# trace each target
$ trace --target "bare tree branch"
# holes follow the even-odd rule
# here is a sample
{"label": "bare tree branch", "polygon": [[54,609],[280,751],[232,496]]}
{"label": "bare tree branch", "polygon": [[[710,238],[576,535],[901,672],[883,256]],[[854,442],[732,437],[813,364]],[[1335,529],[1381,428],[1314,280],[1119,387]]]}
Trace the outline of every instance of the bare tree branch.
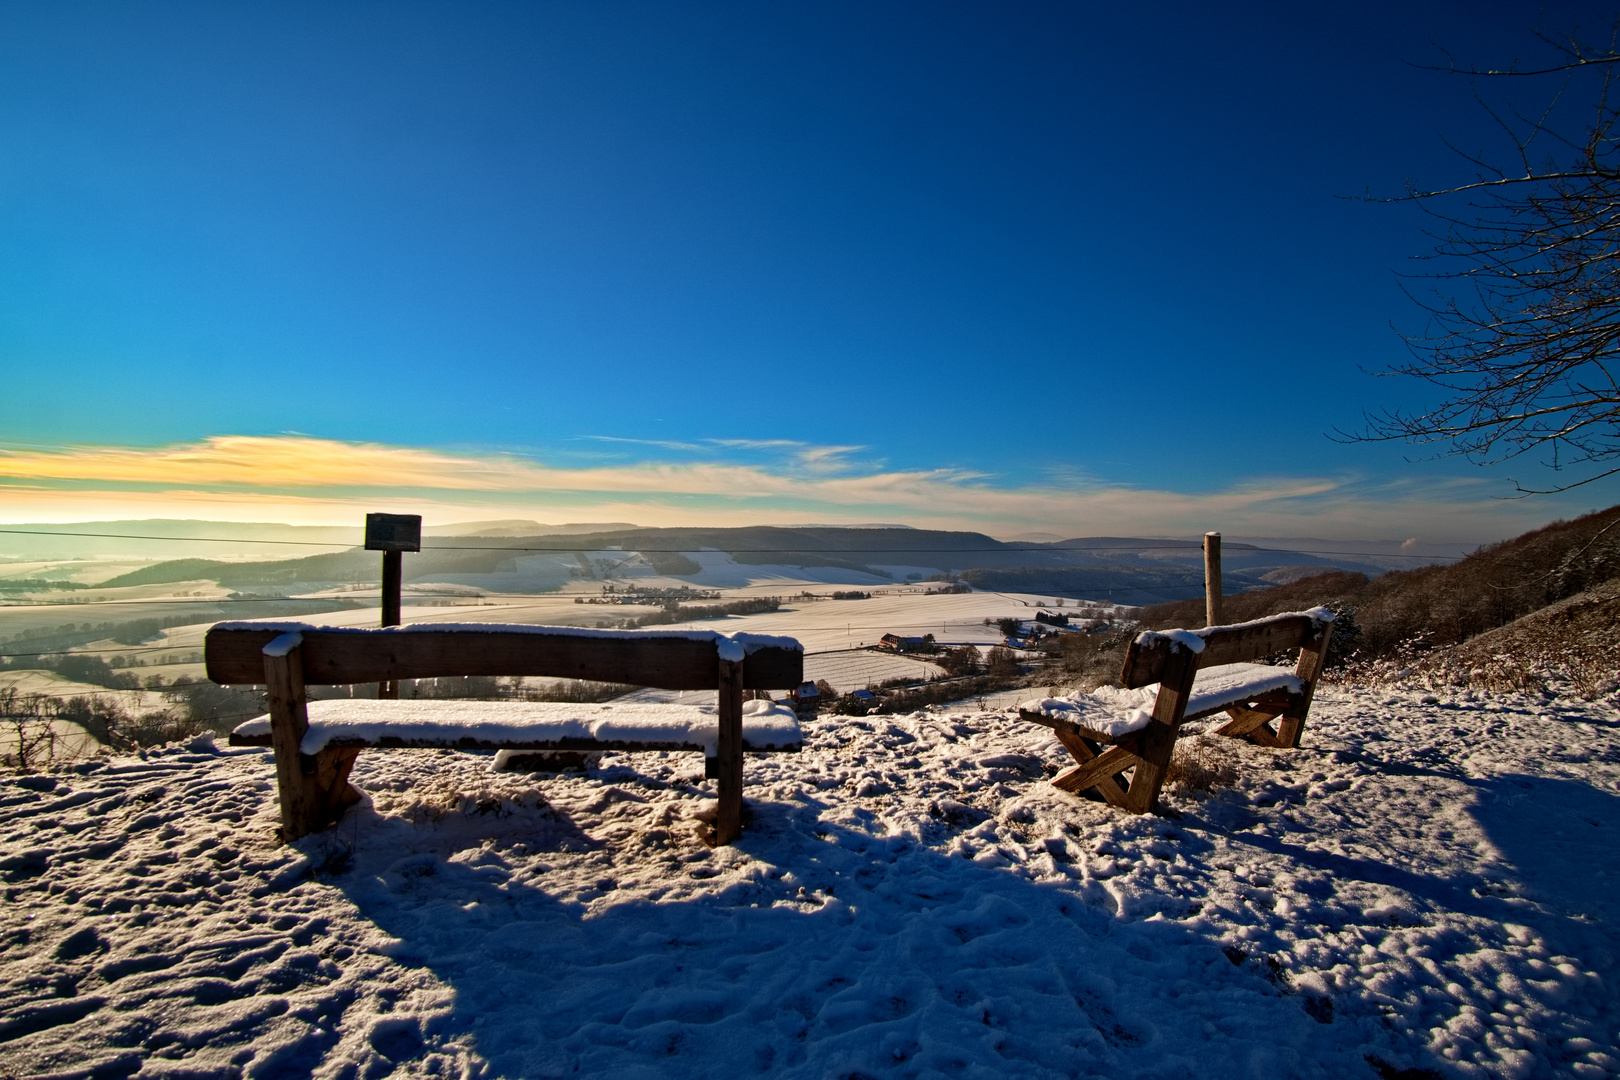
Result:
{"label": "bare tree branch", "polygon": [[[1423,380],[1444,391],[1442,403],[1426,411],[1387,410],[1369,414],[1360,432],[1335,432],[1344,441],[1399,441],[1447,447],[1438,456],[1462,456],[1483,466],[1528,457],[1561,477],[1553,486],[1518,486],[1525,495],[1568,490],[1620,472],[1620,202],[1620,108],[1615,105],[1620,56],[1613,33],[1606,48],[1594,48],[1574,39],[1540,38],[1563,59],[1554,64],[1532,69],[1435,68],[1475,79],[1475,99],[1507,141],[1508,168],[1479,155],[1457,151],[1479,174],[1475,180],[1445,188],[1409,188],[1404,195],[1368,201],[1418,203],[1434,219],[1432,270],[1406,275],[1408,281],[1430,281],[1431,296],[1402,285],[1429,320],[1422,334],[1403,335],[1413,359],[1376,374]],[[1563,76],[1538,110],[1492,106],[1480,89],[1484,82]],[[1566,103],[1587,100],[1585,122],[1568,121]]]}

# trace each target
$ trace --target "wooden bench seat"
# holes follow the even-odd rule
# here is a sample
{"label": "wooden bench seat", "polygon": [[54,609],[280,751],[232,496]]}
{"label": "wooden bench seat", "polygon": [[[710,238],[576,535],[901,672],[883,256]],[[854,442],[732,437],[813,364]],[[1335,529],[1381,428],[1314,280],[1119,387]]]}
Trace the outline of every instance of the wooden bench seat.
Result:
{"label": "wooden bench seat", "polygon": [[[719,718],[716,706],[636,703],[624,705],[504,701],[327,699],[306,702],[307,726],[299,752],[314,756],[329,748],[447,748],[467,750],[582,751],[698,751],[710,758],[718,756]],[[742,708],[743,750],[751,752],[793,752],[801,749],[802,733],[795,711],[766,701],[746,701]],[[228,739],[233,746],[272,746],[272,720],[268,714],[240,724]]]}
{"label": "wooden bench seat", "polygon": [[[1120,680],[1127,690],[1143,690],[1144,706],[1120,710],[1087,695],[1025,702],[1019,708],[1021,718],[1050,728],[1077,762],[1053,778],[1052,784],[1076,794],[1092,789],[1112,804],[1137,814],[1155,809],[1174,745],[1187,723],[1224,712],[1229,718],[1214,733],[1279,748],[1297,747],[1331,637],[1333,613],[1324,607],[1240,624],[1202,629],[1143,632],[1130,645]],[[1250,662],[1291,649],[1300,650],[1293,670]]]}
{"label": "wooden bench seat", "polygon": [[[719,789],[714,841],[727,844],[741,832],[743,752],[750,750],[795,750],[800,742],[797,720],[768,702],[744,703],[745,690],[793,689],[803,681],[803,648],[792,638],[696,631],[651,630],[617,631],[501,624],[425,624],[372,630],[280,622],[217,623],[204,638],[208,677],[219,684],[264,684],[270,713],[237,729],[231,742],[274,748],[283,838],[289,841],[332,825],[362,796],[347,781],[355,759],[363,749],[420,747],[513,750],[702,750]],[[341,699],[307,700],[306,687],[475,675],[573,678],[679,690],[716,689],[716,705],[559,705],[540,703]]]}

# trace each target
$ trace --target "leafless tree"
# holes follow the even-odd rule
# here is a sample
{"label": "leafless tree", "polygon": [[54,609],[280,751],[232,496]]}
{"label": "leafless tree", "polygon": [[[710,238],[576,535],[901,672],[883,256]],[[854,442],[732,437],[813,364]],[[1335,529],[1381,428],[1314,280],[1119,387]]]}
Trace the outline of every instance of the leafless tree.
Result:
{"label": "leafless tree", "polygon": [[[1522,459],[1551,468],[1554,482],[1517,486],[1523,495],[1564,491],[1620,472],[1620,174],[1620,60],[1618,24],[1603,47],[1590,46],[1576,36],[1540,38],[1553,52],[1544,66],[1500,69],[1440,68],[1473,80],[1474,96],[1512,148],[1496,160],[1461,152],[1476,170],[1473,181],[1444,189],[1412,188],[1391,202],[1416,202],[1436,219],[1434,270],[1409,277],[1435,283],[1429,295],[1406,289],[1430,316],[1423,334],[1404,336],[1413,358],[1378,374],[1422,379],[1444,391],[1440,405],[1421,411],[1392,410],[1369,415],[1365,430],[1339,436],[1354,441],[1402,441],[1440,445],[1439,456],[1462,456],[1484,466]],[[1525,91],[1536,93],[1540,108],[1525,112],[1511,102]]]}
{"label": "leafless tree", "polygon": [[0,688],[0,716],[6,723],[6,750],[0,762],[26,771],[54,761],[57,737],[53,722],[55,701],[39,694],[23,694],[14,687]]}

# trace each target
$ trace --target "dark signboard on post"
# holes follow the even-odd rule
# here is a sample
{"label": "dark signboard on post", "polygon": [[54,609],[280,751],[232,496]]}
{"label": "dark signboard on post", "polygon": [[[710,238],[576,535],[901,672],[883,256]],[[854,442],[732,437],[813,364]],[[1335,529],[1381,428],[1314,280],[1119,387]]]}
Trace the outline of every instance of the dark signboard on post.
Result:
{"label": "dark signboard on post", "polygon": [[369,550],[400,552],[419,552],[421,548],[421,516],[378,513],[367,513],[366,520],[364,549]]}

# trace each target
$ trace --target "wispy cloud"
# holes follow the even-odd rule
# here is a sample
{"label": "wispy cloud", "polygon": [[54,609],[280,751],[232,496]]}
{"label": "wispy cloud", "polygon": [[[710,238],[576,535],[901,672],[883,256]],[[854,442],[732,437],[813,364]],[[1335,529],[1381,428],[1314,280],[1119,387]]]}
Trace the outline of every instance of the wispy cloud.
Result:
{"label": "wispy cloud", "polygon": [[784,439],[716,439],[704,440],[710,446],[738,449],[769,449],[798,448],[807,445],[799,441]]}
{"label": "wispy cloud", "polygon": [[589,435],[579,437],[591,441],[647,446],[675,450],[700,452],[710,448],[705,444],[668,440],[658,440],[600,435]]}
{"label": "wispy cloud", "polygon": [[475,454],[291,436],[219,436],[193,443],[155,448],[92,446],[0,451],[0,516],[9,521],[80,520],[119,516],[219,516],[237,519],[349,522],[365,509],[413,507],[441,522],[491,516],[536,516],[548,521],[618,519],[650,524],[737,524],[792,520],[852,521],[897,520],[924,526],[975,529],[1001,534],[1038,530],[1068,535],[1197,533],[1210,529],[1250,535],[1425,536],[1488,540],[1543,521],[1552,508],[1493,500],[1482,480],[1460,480],[1437,484],[1370,484],[1351,477],[1248,478],[1215,492],[1188,493],[1102,484],[1000,486],[983,473],[959,469],[865,470],[846,463],[857,447],[801,447],[776,466],[718,460],[559,467],[516,454]]}

